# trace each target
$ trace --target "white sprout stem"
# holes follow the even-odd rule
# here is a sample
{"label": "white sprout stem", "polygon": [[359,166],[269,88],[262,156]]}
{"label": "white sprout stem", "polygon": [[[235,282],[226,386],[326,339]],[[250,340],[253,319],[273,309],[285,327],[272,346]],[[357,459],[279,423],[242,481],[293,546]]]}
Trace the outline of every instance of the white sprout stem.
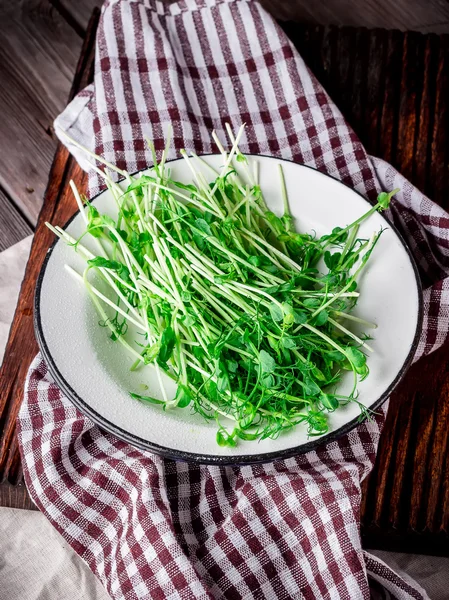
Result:
{"label": "white sprout stem", "polygon": [[269,248],[271,252],[277,256],[287,264],[292,267],[298,272],[302,272],[300,266],[292,259],[282,252],[277,249],[264,239],[257,235],[247,229],[243,229],[242,235],[247,238],[248,237]]}
{"label": "white sprout stem", "polygon": [[[90,289],[96,296],[115,310],[125,318],[132,323],[141,329],[145,329],[145,326],[143,320],[138,321],[133,317],[131,316],[125,311],[101,292],[90,282],[89,283]],[[67,271],[76,279],[84,283],[84,277],[76,271],[69,265],[65,264],[64,266]]]}
{"label": "white sprout stem", "polygon": [[180,153],[183,158],[188,166],[193,175],[199,189],[207,196],[209,201],[215,208],[218,212],[222,213],[221,209],[215,199],[211,194],[209,186],[201,172],[196,170],[191,161],[186,151],[183,149]]}
{"label": "white sprout stem", "polygon": [[99,162],[103,164],[113,171],[114,171],[125,177],[125,171],[123,171],[116,166],[96,154],[84,146],[67,133],[66,131],[61,128],[58,128],[58,132],[68,139],[71,143],[95,159]]}
{"label": "white sprout stem", "polygon": [[[220,174],[221,179],[226,173],[227,169],[228,169],[233,157],[236,152],[238,144],[242,135],[244,131],[245,126],[243,124],[239,129],[237,136],[231,149],[223,167]],[[218,179],[211,191],[211,195],[214,195],[218,187]]]}
{"label": "white sprout stem", "polygon": [[275,304],[283,311],[282,304],[272,296],[266,292],[264,291],[242,283],[233,281],[232,283],[238,287],[249,291],[252,291],[253,293],[261,295],[268,299]]}
{"label": "white sprout stem", "polygon": [[375,329],[378,327],[376,323],[367,321],[367,320],[355,316],[351,314],[340,311],[333,311],[334,314],[344,319],[350,320],[356,322],[357,322],[367,327]]}
{"label": "white sprout stem", "polygon": [[254,160],[253,163],[253,173],[255,184],[258,185],[259,183],[259,162],[256,160]]}
{"label": "white sprout stem", "polygon": [[[105,324],[117,337],[117,341],[121,344],[136,358],[143,363],[144,361],[143,357],[127,343],[123,336],[119,334],[114,326],[110,321],[107,315],[98,299],[91,289],[91,286],[85,275],[83,278],[83,282],[92,301],[97,311],[100,315]],[[87,268],[84,274],[86,275]]]}
{"label": "white sprout stem", "polygon": [[[355,280],[356,277],[360,272],[363,266],[363,262],[362,264],[356,271],[347,284],[343,287],[341,291],[336,294],[329,300],[317,309],[312,315],[314,318],[320,312],[325,309],[330,305],[344,293],[346,292]],[[370,240],[366,252],[368,253],[371,249],[374,243],[375,237],[375,233]]]}
{"label": "white sprout stem", "polygon": [[213,130],[211,135],[216,144],[218,148],[220,153],[223,155],[224,159],[226,159],[227,152],[226,152],[217,135],[215,131],[216,130]]}
{"label": "white sprout stem", "polygon": [[[120,284],[126,287],[136,294],[138,290],[125,282],[115,271],[107,269],[103,267],[97,267],[108,282],[118,294],[120,293],[117,287],[110,279],[113,278],[120,282]],[[50,224],[46,222],[46,226],[56,235],[70,245],[74,245],[77,241],[60,227],[54,227]],[[77,246],[77,252],[85,261],[90,260],[95,258],[95,255],[89,251],[86,247],[78,243]]]}
{"label": "white sprout stem", "polygon": [[211,170],[215,177],[219,176],[219,171],[215,169],[212,165],[203,158],[199,156],[194,152],[190,150],[190,156],[194,158],[195,158],[196,161],[205,166],[210,170]]}
{"label": "white sprout stem", "polygon": [[278,163],[278,168],[281,186],[281,193],[283,202],[284,214],[290,215],[288,200],[288,197],[283,168],[281,163]]}
{"label": "white sprout stem", "polygon": [[79,211],[83,219],[86,224],[88,223],[88,219],[85,208],[81,199],[80,195],[76,186],[73,180],[69,180],[71,181],[69,183],[71,188],[77,204],[79,209]]}
{"label": "white sprout stem", "polygon": [[331,324],[356,341],[362,346],[364,347],[371,352],[374,352],[373,348],[366,343],[366,342],[362,340],[355,334],[349,330],[333,319],[329,317],[328,320]]}

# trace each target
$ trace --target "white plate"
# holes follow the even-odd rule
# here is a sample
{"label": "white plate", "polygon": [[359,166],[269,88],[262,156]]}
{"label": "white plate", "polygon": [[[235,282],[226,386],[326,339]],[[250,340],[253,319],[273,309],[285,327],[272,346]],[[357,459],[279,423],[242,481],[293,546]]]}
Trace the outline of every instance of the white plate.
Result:
{"label": "white plate", "polygon": [[[272,460],[308,451],[323,442],[333,440],[357,425],[360,409],[353,403],[330,414],[328,433],[320,438],[308,438],[306,428],[300,425],[274,440],[239,442],[237,448],[220,448],[216,442],[216,424],[204,422],[200,416],[190,414],[188,409],[179,409],[165,413],[157,406],[147,406],[130,398],[129,391],[160,397],[158,386],[152,366],[130,373],[129,368],[133,361],[123,347],[109,339],[107,330],[98,326],[98,316],[82,285],[73,279],[64,268],[66,262],[81,273],[85,263],[63,242],[57,241],[49,251],[38,280],[35,299],[35,327],[39,345],[52,375],[62,390],[73,403],[101,427],[136,446],[177,459],[220,464],[238,464]],[[361,295],[354,313],[378,324],[374,340],[370,343],[375,351],[369,358],[370,375],[359,386],[359,401],[373,410],[386,399],[407,369],[415,352],[422,319],[422,297],[416,267],[410,254],[399,235],[377,212],[361,226],[359,236],[370,237],[373,231],[387,227],[370,260],[360,282]],[[337,226],[345,226],[366,212],[370,206],[364,198],[338,181],[313,169],[282,160],[291,209],[298,230],[308,232],[315,230],[320,236]],[[269,207],[277,213],[281,208],[277,164],[280,160],[262,156],[257,158],[260,164],[260,183]],[[115,216],[115,205],[110,192],[106,191],[95,198],[94,203],[100,212]],[[192,181],[184,160],[171,161],[172,177],[187,183]],[[67,225],[66,229],[75,239],[83,232],[83,222],[78,212]],[[220,167],[222,160],[219,155],[210,155],[204,158],[213,166]],[[82,242],[95,252],[95,243],[86,236]],[[148,385],[148,391],[142,392],[142,384]]]}

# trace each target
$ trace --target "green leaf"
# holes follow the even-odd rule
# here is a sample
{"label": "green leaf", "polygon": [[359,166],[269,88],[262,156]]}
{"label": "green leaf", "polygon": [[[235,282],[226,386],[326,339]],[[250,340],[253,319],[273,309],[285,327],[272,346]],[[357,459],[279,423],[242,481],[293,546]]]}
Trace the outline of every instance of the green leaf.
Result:
{"label": "green leaf", "polygon": [[315,378],[316,379],[320,381],[326,381],[326,377],[325,376],[319,368],[315,366],[314,365],[311,371],[313,375]]}
{"label": "green leaf", "polygon": [[146,175],[143,175],[138,179],[132,182],[128,187],[125,193],[129,193],[134,190],[140,190],[143,186],[157,183],[156,179]]}
{"label": "green leaf", "polygon": [[343,233],[340,233],[344,231],[345,230],[341,227],[335,227],[332,231],[332,237],[338,235],[338,238],[340,242],[344,241],[347,239],[348,233],[347,231]]}
{"label": "green leaf", "polygon": [[321,300],[318,298],[305,298],[303,302],[304,306],[305,306],[308,308],[318,308],[321,304]]}
{"label": "green leaf", "polygon": [[282,233],[277,237],[278,241],[283,242],[289,242],[291,239],[291,234],[287,232],[283,233]]}
{"label": "green leaf", "polygon": [[332,268],[332,254],[328,251],[327,250],[324,254],[324,262],[327,267],[331,270]]}
{"label": "green leaf", "polygon": [[161,337],[160,344],[160,349],[157,357],[157,361],[160,366],[164,368],[167,367],[166,363],[172,356],[175,345],[176,339],[175,334],[171,326],[167,326],[164,330]]}
{"label": "green leaf", "polygon": [[341,352],[336,350],[332,350],[332,351],[327,352],[327,357],[329,357],[332,361],[339,362],[343,362],[345,359],[345,355]]}
{"label": "green leaf", "polygon": [[88,219],[87,230],[92,236],[97,238],[102,236],[103,228],[103,220],[98,211],[93,205],[89,205],[87,212]]}
{"label": "green leaf", "polygon": [[187,326],[185,327],[190,327],[194,325],[196,323],[196,319],[193,315],[189,314],[188,314],[181,316],[181,321]]}
{"label": "green leaf", "polygon": [[165,405],[165,401],[159,400],[149,396],[145,396],[133,393],[130,393],[130,396],[134,399],[144,403],[147,403],[161,405]]}
{"label": "green leaf", "polygon": [[170,182],[175,185],[177,187],[188,191],[197,193],[198,191],[197,187],[195,185],[191,184],[184,184],[180,182],[174,181]]}
{"label": "green leaf", "polygon": [[223,372],[218,376],[217,381],[217,390],[222,393],[227,391],[230,390],[230,383],[229,378],[226,372]]}
{"label": "green leaf", "polygon": [[346,355],[349,360],[353,366],[357,373],[364,375],[366,372],[366,356],[358,349],[352,346],[346,347]]}
{"label": "green leaf", "polygon": [[112,218],[106,215],[102,215],[101,219],[102,219],[103,224],[108,225],[115,228],[116,223],[115,222]]}
{"label": "green leaf", "polygon": [[238,368],[238,364],[236,361],[232,360],[227,360],[226,363],[227,368],[230,373],[236,373]]}
{"label": "green leaf", "polygon": [[323,393],[321,393],[320,397],[320,401],[324,408],[328,409],[328,410],[332,411],[338,408],[339,406],[339,402],[337,398],[335,396]]}
{"label": "green leaf", "polygon": [[328,431],[328,427],[327,416],[321,412],[309,411],[308,417],[307,421],[309,426],[308,431],[309,435],[313,436],[318,435],[322,435]]}
{"label": "green leaf", "polygon": [[259,360],[262,372],[263,373],[270,373],[274,371],[276,367],[276,362],[272,356],[269,353],[262,349],[259,353]]}
{"label": "green leaf", "polygon": [[339,261],[341,257],[341,252],[335,252],[332,254],[328,251],[326,251],[324,255],[324,261],[329,270],[333,270],[337,268],[338,266]]}
{"label": "green leaf", "polygon": [[288,336],[283,336],[280,341],[283,348],[292,349],[296,347],[296,343],[294,339],[293,338]]}
{"label": "green leaf", "polygon": [[236,156],[236,161],[240,163],[246,163],[247,161],[247,159],[243,154],[239,153]]}
{"label": "green leaf", "polygon": [[197,219],[196,219],[194,223],[195,227],[207,235],[209,236],[213,235],[209,225],[205,219],[201,218]]}
{"label": "green leaf", "polygon": [[321,310],[316,316],[314,319],[313,324],[316,326],[322,326],[327,323],[329,316],[327,311],[325,310]]}
{"label": "green leaf", "polygon": [[261,382],[263,386],[264,387],[268,389],[275,387],[276,383],[276,381],[275,377],[271,374],[265,374],[267,375],[263,376]]}
{"label": "green leaf", "polygon": [[256,256],[252,255],[254,256],[249,256],[247,260],[248,260],[249,263],[256,267],[260,267],[262,263],[262,260],[260,256]]}
{"label": "green leaf", "polygon": [[92,267],[103,268],[107,268],[111,270],[116,271],[119,276],[126,282],[130,282],[130,274],[128,268],[123,264],[117,261],[109,260],[102,257],[97,257],[86,262]]}
{"label": "green leaf", "polygon": [[321,393],[321,390],[319,386],[315,383],[311,377],[306,376],[304,379],[304,390],[306,394],[310,396],[314,396]]}
{"label": "green leaf", "polygon": [[114,261],[101,257],[98,256],[93,259],[91,259],[87,261],[88,265],[89,265],[93,267],[97,267],[108,268],[112,270],[116,270],[120,267],[121,263]]}
{"label": "green leaf", "polygon": [[292,216],[288,214],[284,214],[281,218],[281,220],[286,230],[288,231],[291,229],[293,222],[293,218]]}
{"label": "green leaf", "polygon": [[294,320],[294,311],[292,305],[287,302],[283,302],[282,305],[284,316],[284,320],[285,322],[285,317],[291,317],[291,321],[293,324]]}
{"label": "green leaf", "polygon": [[251,189],[252,194],[257,198],[261,196],[261,189],[259,185],[254,185]]}
{"label": "green leaf", "polygon": [[272,349],[277,350],[278,346],[276,339],[273,336],[269,335],[267,337],[269,344]]}
{"label": "green leaf", "polygon": [[180,408],[184,408],[188,406],[192,400],[192,395],[189,388],[185,385],[181,384],[178,384],[177,392],[175,398],[176,405]]}
{"label": "green leaf", "polygon": [[147,232],[142,232],[140,233],[138,238],[139,244],[144,244],[150,242],[151,238],[149,233]]}
{"label": "green leaf", "polygon": [[274,227],[279,229],[283,231],[284,227],[281,219],[277,216],[271,211],[266,211],[264,215],[266,220],[274,226]]}
{"label": "green leaf", "polygon": [[269,308],[270,314],[273,320],[273,321],[278,322],[283,320],[283,312],[279,306],[280,305],[274,304],[276,303],[271,303]]}
{"label": "green leaf", "polygon": [[294,317],[295,323],[300,324],[306,323],[308,319],[308,315],[305,311],[299,310],[300,311],[295,310],[294,313]]}
{"label": "green leaf", "polygon": [[384,210],[388,208],[394,195],[400,191],[400,190],[401,189],[397,188],[389,192],[382,192],[378,195],[377,199],[377,203],[378,203],[382,210]]}
{"label": "green leaf", "polygon": [[156,342],[145,350],[142,355],[144,359],[145,364],[148,364],[153,362],[158,356],[160,349],[160,343]]}
{"label": "green leaf", "polygon": [[257,433],[249,433],[240,429],[234,429],[236,436],[243,440],[248,441],[250,441],[258,439],[260,434],[256,432]]}
{"label": "green leaf", "polygon": [[233,436],[230,435],[226,430],[222,429],[221,429],[217,432],[216,436],[216,440],[218,445],[222,447],[234,447],[236,446],[236,442]]}

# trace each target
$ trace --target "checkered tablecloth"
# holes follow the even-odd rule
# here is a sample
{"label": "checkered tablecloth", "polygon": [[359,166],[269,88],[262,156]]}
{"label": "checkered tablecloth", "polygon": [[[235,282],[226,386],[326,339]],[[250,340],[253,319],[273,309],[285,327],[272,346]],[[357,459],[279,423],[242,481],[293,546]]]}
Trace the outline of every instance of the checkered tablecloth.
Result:
{"label": "checkered tablecloth", "polygon": [[[30,368],[18,429],[26,482],[33,500],[99,578],[114,599],[299,598],[349,599],[370,598],[428,598],[415,582],[403,580],[378,559],[363,552],[360,539],[360,483],[372,467],[386,410],[339,440],[296,458],[252,467],[215,467],[175,462],[136,449],[102,431],[72,406],[53,382],[40,355]],[[444,343],[448,329],[449,216],[384,162],[367,155],[359,140],[274,20],[253,0],[182,0],[171,5],[151,0],[113,0],[105,2],[98,31],[94,83],[77,96],[56,121],[56,131],[62,129],[109,161],[132,172],[152,164],[143,137],[153,138],[157,151],[162,150],[169,123],[174,133],[169,159],[184,147],[200,153],[215,152],[210,136],[212,128],[222,137],[226,121],[236,129],[243,121],[248,125],[241,151],[273,155],[303,163],[335,176],[373,200],[380,189],[402,188],[389,214],[415,254],[424,286],[425,318],[417,358]],[[99,178],[91,171],[89,181],[91,195],[99,190]],[[85,158],[74,145],[69,147],[81,165],[88,168]]]}

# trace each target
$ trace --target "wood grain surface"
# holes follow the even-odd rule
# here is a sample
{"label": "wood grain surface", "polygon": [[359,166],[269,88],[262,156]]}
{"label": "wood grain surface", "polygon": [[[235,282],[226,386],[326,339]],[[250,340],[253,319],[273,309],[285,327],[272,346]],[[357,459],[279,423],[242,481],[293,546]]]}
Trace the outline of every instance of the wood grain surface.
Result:
{"label": "wood grain surface", "polygon": [[[308,64],[339,106],[370,152],[386,158],[444,207],[448,204],[448,151],[449,113],[446,105],[449,89],[449,46],[447,37],[423,36],[418,34],[346,28],[326,28],[286,23],[285,28]],[[375,469],[365,483],[362,510],[362,529],[366,545],[424,552],[449,554],[448,532],[449,524],[449,381],[448,368],[449,348],[445,347],[415,365],[392,397],[386,425],[382,437]],[[29,344],[32,337],[32,301],[35,280],[51,237],[42,224],[47,218],[63,223],[72,213],[74,206],[67,189],[68,178],[73,177],[78,185],[83,185],[84,176],[63,148],[58,147],[45,200],[5,358],[0,384],[0,473],[12,483],[21,479],[20,463],[14,440],[14,423],[23,392],[23,378],[37,346]],[[82,64],[86,68],[91,64],[92,48],[88,39]],[[79,70],[87,81],[87,74],[82,65]]]}
{"label": "wood grain surface", "polygon": [[32,501],[23,482],[18,485],[13,485],[7,482],[0,483],[0,507],[8,507],[29,510],[33,510],[37,511],[38,509]]}
{"label": "wood grain surface", "polygon": [[50,0],[52,4],[56,7],[71,25],[78,31],[82,32],[83,38],[85,33],[90,17],[94,8],[99,8],[103,4],[103,0]]}
{"label": "wood grain surface", "polygon": [[36,223],[56,145],[52,124],[55,117],[65,106],[83,41],[47,0],[19,0],[12,2],[0,0],[0,99],[0,186],[32,224]]}
{"label": "wood grain surface", "polygon": [[[69,201],[68,182],[73,177],[81,187],[85,186],[85,175],[62,145],[58,144],[52,167],[41,213],[32,246],[3,362],[0,372],[0,481],[15,484],[22,482],[22,474],[15,432],[17,415],[23,395],[23,385],[30,361],[37,351],[33,327],[33,302],[35,281],[48,247],[52,240],[52,235],[44,224],[46,220],[63,222],[69,218],[73,211],[73,203]],[[72,96],[92,79],[94,54],[95,33],[98,22],[99,12],[95,11],[90,22],[76,72],[70,96]],[[7,485],[1,485],[1,493],[2,499],[12,494]],[[19,499],[22,504],[26,503],[26,494],[22,491]]]}
{"label": "wood grain surface", "polygon": [[24,216],[19,211],[10,200],[10,199],[0,188],[0,252],[17,242],[18,242],[33,232],[33,228]]}
{"label": "wood grain surface", "polygon": [[414,30],[426,33],[434,32],[441,34],[449,32],[449,2],[445,0],[363,0],[329,0],[314,2],[307,0],[260,0],[267,10],[278,19],[327,25],[332,25],[405,30]]}

